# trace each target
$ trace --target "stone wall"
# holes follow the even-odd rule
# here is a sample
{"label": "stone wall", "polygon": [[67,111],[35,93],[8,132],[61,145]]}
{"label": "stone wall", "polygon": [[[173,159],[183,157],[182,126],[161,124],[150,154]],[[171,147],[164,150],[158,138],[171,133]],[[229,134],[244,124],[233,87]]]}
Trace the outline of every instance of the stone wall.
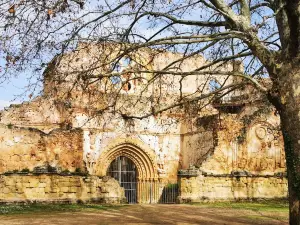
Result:
{"label": "stone wall", "polygon": [[[218,122],[218,116],[207,116],[205,117],[201,117],[193,121],[195,127],[198,127],[195,130],[191,129],[187,131],[182,135],[181,142],[182,165],[181,165],[183,169],[187,169],[190,165],[194,165],[200,167],[204,161],[208,159],[213,155],[215,150],[218,143],[217,136],[216,122]],[[191,122],[189,125],[191,126]]]}
{"label": "stone wall", "polygon": [[120,187],[117,181],[109,177],[100,178],[95,176],[90,176],[86,177],[82,176],[65,176],[45,174],[41,175],[19,175],[16,174],[12,175],[0,175],[0,203],[15,202],[73,202],[91,202],[114,203],[120,203],[124,201],[124,189]]}
{"label": "stone wall", "polygon": [[189,165],[193,165],[199,168],[203,171],[209,174],[229,174],[232,172],[241,170],[246,171],[256,175],[272,175],[272,174],[286,171],[285,164],[285,155],[282,135],[280,129],[280,121],[274,109],[261,103],[256,103],[256,105],[245,105],[240,113],[229,113],[221,112],[214,115],[203,116],[192,119],[186,123],[186,131],[182,136],[181,150],[182,156],[182,169],[187,169]]}
{"label": "stone wall", "polygon": [[199,175],[192,177],[181,177],[179,180],[180,193],[179,198],[179,202],[191,202],[214,201],[220,201],[224,200],[229,201],[245,200],[266,199],[287,198],[288,195],[287,180],[285,177],[268,176],[253,176],[237,177],[229,175],[227,176],[207,176]]}
{"label": "stone wall", "polygon": [[56,129],[47,134],[37,129],[31,128],[22,128],[11,125],[0,125],[0,174],[9,171],[21,171],[25,169],[32,171],[37,167],[45,167],[50,166],[64,170],[75,171],[78,167],[82,172],[85,169],[83,159],[83,142],[82,137],[83,135],[82,130],[78,129],[68,130]]}

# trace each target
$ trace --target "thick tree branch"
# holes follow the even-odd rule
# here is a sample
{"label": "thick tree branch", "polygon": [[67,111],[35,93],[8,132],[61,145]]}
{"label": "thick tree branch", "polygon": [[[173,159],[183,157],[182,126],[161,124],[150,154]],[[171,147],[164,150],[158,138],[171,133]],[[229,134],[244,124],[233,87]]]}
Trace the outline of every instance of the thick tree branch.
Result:
{"label": "thick tree branch", "polygon": [[155,12],[147,12],[142,15],[151,15],[157,17],[163,17],[168,19],[172,21],[173,23],[187,25],[199,26],[206,27],[215,27],[226,26],[226,21],[218,21],[214,22],[204,21],[186,20],[178,19],[175,17],[165,13]]}
{"label": "thick tree branch", "polygon": [[236,15],[230,7],[222,0],[210,0],[214,6],[218,8],[222,11],[224,16],[232,26],[232,30],[240,31],[244,33],[246,39],[245,43],[249,46],[255,56],[260,60],[262,64],[264,64],[268,71],[271,77],[275,79],[279,68],[276,62],[276,55],[272,52],[264,45],[262,43],[259,39],[256,33],[251,26],[249,19],[242,15]]}

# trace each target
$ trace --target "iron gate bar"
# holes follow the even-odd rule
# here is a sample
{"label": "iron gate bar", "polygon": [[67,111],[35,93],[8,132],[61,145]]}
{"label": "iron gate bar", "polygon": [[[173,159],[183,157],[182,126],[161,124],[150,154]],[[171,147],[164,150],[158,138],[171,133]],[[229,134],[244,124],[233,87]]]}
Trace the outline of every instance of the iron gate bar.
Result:
{"label": "iron gate bar", "polygon": [[124,188],[126,198],[128,203],[133,204],[133,203],[137,203],[137,184],[136,177],[137,173],[135,165],[129,158],[122,156],[120,156],[113,160],[108,169],[107,174],[108,175],[114,178],[119,182],[120,186]]}
{"label": "iron gate bar", "polygon": [[107,175],[112,177],[118,181],[121,187],[123,187],[125,192],[125,196],[129,204],[142,203],[150,203],[175,204],[179,193],[178,188],[178,184],[167,184],[167,185],[160,183],[157,181],[147,181],[145,180],[137,181],[137,170],[135,165],[128,157],[121,156],[113,160],[110,165],[107,171]]}

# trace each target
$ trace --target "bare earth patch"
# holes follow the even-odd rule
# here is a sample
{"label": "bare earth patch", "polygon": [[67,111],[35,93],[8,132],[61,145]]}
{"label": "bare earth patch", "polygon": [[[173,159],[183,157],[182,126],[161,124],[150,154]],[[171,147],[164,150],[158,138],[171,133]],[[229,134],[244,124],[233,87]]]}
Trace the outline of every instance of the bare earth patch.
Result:
{"label": "bare earth patch", "polygon": [[105,208],[93,207],[87,207],[63,210],[63,211],[44,210],[38,211],[29,211],[26,213],[10,213],[0,215],[0,225],[43,225],[47,224],[68,225],[82,225],[111,224],[193,224],[266,224],[274,225],[279,224],[288,224],[288,208],[282,208],[278,209],[269,208],[247,207],[241,205],[238,207],[229,207],[222,205],[199,204],[195,205],[131,205],[120,207],[109,207]]}

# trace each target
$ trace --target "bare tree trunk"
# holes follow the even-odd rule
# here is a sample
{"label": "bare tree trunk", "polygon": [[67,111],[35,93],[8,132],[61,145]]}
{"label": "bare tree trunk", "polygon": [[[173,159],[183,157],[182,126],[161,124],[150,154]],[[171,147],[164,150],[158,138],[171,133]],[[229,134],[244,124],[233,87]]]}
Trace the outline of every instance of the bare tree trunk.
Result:
{"label": "bare tree trunk", "polygon": [[[299,126],[292,122],[292,119],[287,117],[290,115],[292,110],[290,110],[284,114],[284,119],[281,115],[282,123],[282,130],[284,138],[284,144],[286,156],[286,160],[288,177],[289,204],[289,208],[290,224],[293,225],[300,225],[300,184],[300,174],[299,170],[300,166],[299,158],[300,154],[300,145],[299,147],[300,139],[299,135],[300,131]],[[296,114],[299,118],[299,110],[293,114]]]}
{"label": "bare tree trunk", "polygon": [[299,206],[300,202],[299,195],[299,191],[295,190],[291,187],[293,187],[293,181],[290,175],[288,175],[289,196],[289,221],[290,225],[299,225],[300,223],[300,210]]}
{"label": "bare tree trunk", "polygon": [[284,140],[284,145],[286,157],[286,161],[288,177],[289,205],[290,225],[300,225],[300,67],[297,62],[298,66],[291,66],[287,65],[284,73],[280,77],[278,88],[279,94],[278,99],[278,103],[276,106],[279,112],[281,120],[281,129],[283,134]]}

